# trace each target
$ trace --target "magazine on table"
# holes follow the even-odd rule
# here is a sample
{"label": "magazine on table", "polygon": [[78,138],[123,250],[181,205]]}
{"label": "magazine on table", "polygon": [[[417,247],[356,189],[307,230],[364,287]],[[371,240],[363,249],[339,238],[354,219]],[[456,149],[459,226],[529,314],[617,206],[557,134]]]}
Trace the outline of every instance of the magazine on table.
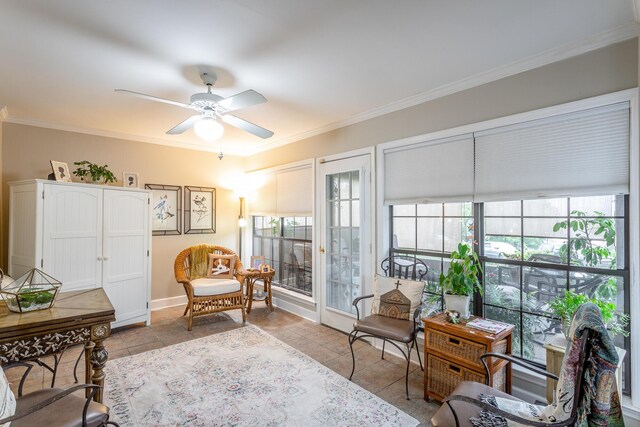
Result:
{"label": "magazine on table", "polygon": [[509,324],[492,320],[481,318],[476,318],[466,324],[467,326],[495,334],[502,332],[510,326]]}

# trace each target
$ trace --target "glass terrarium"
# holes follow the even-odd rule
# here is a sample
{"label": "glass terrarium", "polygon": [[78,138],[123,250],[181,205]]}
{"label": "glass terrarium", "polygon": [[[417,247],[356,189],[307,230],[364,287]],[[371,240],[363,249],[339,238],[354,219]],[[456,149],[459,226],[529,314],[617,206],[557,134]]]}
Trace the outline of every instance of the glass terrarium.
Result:
{"label": "glass terrarium", "polygon": [[9,310],[20,313],[51,308],[62,284],[62,283],[56,279],[35,268],[29,271],[15,280],[3,289],[0,289],[0,293],[5,301]]}

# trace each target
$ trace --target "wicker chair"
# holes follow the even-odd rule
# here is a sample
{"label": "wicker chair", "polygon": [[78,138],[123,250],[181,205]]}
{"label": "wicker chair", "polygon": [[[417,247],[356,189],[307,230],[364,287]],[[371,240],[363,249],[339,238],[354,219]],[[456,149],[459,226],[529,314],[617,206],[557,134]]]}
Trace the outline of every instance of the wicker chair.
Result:
{"label": "wicker chair", "polygon": [[[188,298],[188,302],[183,316],[189,313],[188,326],[188,330],[192,331],[193,317],[220,312],[228,310],[241,309],[243,322],[246,321],[245,303],[244,299],[243,290],[245,275],[245,271],[239,256],[236,260],[235,267],[235,278],[239,283],[238,289],[234,286],[234,290],[228,291],[228,286],[212,286],[200,287],[192,283],[190,275],[191,259],[191,252],[192,246],[180,252],[175,259],[174,270],[176,280],[183,285]],[[225,255],[237,255],[233,250],[221,246],[207,245],[207,249],[209,253]]]}

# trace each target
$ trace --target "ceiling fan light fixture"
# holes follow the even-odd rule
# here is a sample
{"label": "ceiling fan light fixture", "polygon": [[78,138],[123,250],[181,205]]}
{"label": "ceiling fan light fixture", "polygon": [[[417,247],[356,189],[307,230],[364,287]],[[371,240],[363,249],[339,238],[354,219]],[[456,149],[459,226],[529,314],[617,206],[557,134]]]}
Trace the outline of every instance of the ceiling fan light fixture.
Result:
{"label": "ceiling fan light fixture", "polygon": [[197,136],[206,142],[210,143],[215,141],[222,137],[224,132],[224,128],[215,118],[211,117],[206,117],[194,124],[194,130]]}

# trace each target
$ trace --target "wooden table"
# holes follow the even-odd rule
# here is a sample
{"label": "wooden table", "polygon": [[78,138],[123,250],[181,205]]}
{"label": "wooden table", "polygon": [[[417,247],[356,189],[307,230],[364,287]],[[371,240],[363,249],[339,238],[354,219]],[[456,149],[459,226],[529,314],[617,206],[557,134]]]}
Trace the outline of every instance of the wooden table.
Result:
{"label": "wooden table", "polygon": [[[272,269],[267,272],[262,272],[258,270],[247,270],[245,275],[246,293],[247,313],[251,312],[253,300],[260,301],[265,301],[270,311],[273,311],[272,298],[272,280],[275,274],[275,270]],[[254,285],[257,280],[263,280],[263,285],[264,297],[259,297],[254,295]]]}
{"label": "wooden table", "polygon": [[[82,343],[85,343],[85,361],[86,383],[91,383],[103,387],[105,375],[103,370],[108,358],[108,353],[104,346],[104,340],[110,336],[111,329],[110,322],[115,321],[114,309],[103,288],[89,290],[68,292],[59,294],[52,308],[24,313],[13,313],[8,310],[4,301],[0,301],[0,364],[37,359],[43,356],[57,354],[69,347]],[[93,396],[96,402],[102,402],[102,388]]]}
{"label": "wooden table", "polygon": [[[462,323],[454,324],[447,321],[445,313],[437,315],[423,319],[425,331],[424,346],[425,344],[424,397],[426,401],[431,397],[441,401],[452,392],[455,387],[462,381],[473,381],[485,383],[486,373],[483,365],[479,357],[483,354],[489,352],[511,354],[513,324],[498,334],[494,334],[469,327]],[[490,369],[489,385],[511,394],[511,384],[512,368],[510,363],[502,359],[487,360]],[[471,316],[470,321],[477,317]]]}

